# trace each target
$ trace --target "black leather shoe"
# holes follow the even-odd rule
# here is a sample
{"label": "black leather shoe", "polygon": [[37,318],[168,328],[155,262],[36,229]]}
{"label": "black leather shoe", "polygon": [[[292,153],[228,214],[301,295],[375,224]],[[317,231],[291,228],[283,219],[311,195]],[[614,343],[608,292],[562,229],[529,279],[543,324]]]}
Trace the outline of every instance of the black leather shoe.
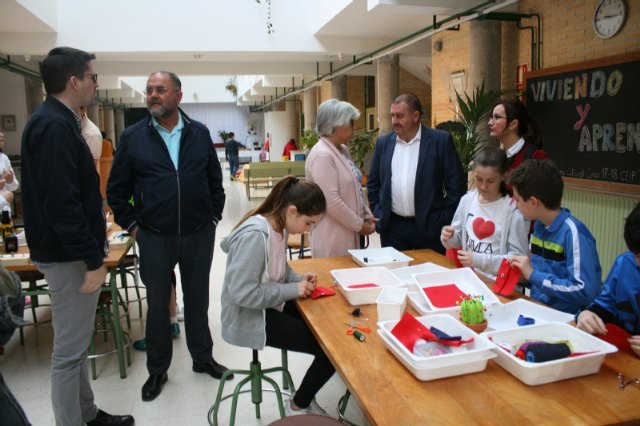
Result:
{"label": "black leather shoe", "polygon": [[[206,373],[213,377],[217,379],[221,379],[223,374],[229,369],[213,360],[206,363],[201,363],[193,362],[193,371],[199,373]],[[233,379],[233,374],[227,377],[228,381],[229,380]]]}
{"label": "black leather shoe", "polygon": [[134,425],[134,418],[129,415],[111,415],[99,409],[97,415],[94,420],[87,422],[87,426],[129,426]]}
{"label": "black leather shoe", "polygon": [[161,392],[163,384],[167,382],[168,378],[167,373],[160,375],[150,375],[149,379],[145,383],[142,388],[142,401],[151,401],[157,397]]}

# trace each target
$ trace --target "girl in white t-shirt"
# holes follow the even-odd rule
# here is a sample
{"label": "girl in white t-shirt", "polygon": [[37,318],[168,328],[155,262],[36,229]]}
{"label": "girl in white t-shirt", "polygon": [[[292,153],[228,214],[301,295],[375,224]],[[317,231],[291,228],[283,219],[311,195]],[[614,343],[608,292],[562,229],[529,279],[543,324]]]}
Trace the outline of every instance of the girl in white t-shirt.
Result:
{"label": "girl in white t-shirt", "polygon": [[528,254],[528,233],[531,225],[516,208],[516,203],[507,193],[504,181],[504,176],[507,166],[507,158],[505,152],[498,147],[485,147],[478,151],[474,157],[472,172],[476,187],[463,196],[456,211],[451,225],[443,227],[440,240],[445,248],[458,248],[458,259],[463,266],[473,267],[494,281],[503,258],[509,258],[514,255]]}

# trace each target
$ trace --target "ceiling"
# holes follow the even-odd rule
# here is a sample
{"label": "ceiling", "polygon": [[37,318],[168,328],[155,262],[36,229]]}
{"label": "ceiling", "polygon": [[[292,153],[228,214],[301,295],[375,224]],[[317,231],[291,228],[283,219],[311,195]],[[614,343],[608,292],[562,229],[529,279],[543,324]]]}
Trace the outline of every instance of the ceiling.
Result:
{"label": "ceiling", "polygon": [[[341,73],[376,75],[375,66],[364,63],[385,53],[399,53],[401,66],[424,81],[430,82],[431,44],[425,36],[435,22],[480,6],[497,10],[513,4],[518,0],[479,1],[468,0],[271,0],[270,14],[265,0],[259,3],[249,0],[182,0],[178,9],[171,0],[138,1],[114,0],[100,4],[83,0],[0,0],[0,60],[36,71],[38,61],[55,45],[69,45],[96,53],[95,69],[100,76],[100,95],[119,103],[138,105],[143,101],[141,93],[149,72],[160,69],[172,70],[183,79],[184,102],[234,102],[232,96],[223,90],[230,77],[240,76],[236,81],[239,90],[238,103],[252,105],[310,85]],[[202,19],[204,12],[220,15],[220,19]],[[79,11],[85,19],[77,20],[71,15]],[[272,23],[273,33],[267,31],[267,21]]]}

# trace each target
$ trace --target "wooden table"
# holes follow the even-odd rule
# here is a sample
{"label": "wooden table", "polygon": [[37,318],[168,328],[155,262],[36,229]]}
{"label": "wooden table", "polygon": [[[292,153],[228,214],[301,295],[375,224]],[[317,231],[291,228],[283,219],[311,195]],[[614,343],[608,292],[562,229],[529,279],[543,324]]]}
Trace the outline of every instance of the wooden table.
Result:
{"label": "wooden table", "polygon": [[[366,416],[372,425],[479,424],[608,424],[640,419],[640,385],[631,385],[619,391],[617,374],[621,372],[629,380],[640,376],[640,359],[633,354],[620,352],[606,356],[604,365],[598,374],[537,386],[525,385],[493,361],[489,362],[484,372],[425,382],[418,380],[389,352],[376,332],[377,310],[375,304],[360,306],[372,330],[363,343],[345,334],[347,328],[344,323],[353,320],[351,313],[353,309],[339,291],[337,296],[303,300],[298,303],[303,316]],[[358,267],[349,257],[340,257],[289,261],[292,268],[298,272],[315,271],[318,275],[319,286],[332,286],[331,269]],[[415,259],[412,264],[430,262],[449,267],[454,266],[451,261],[429,249],[404,252]]]}
{"label": "wooden table", "polygon": [[[134,238],[128,237],[125,241],[125,245],[114,246],[110,246],[109,252],[107,256],[104,260],[104,264],[108,268],[109,274],[109,281],[103,285],[102,291],[110,293],[112,301],[112,312],[114,319],[114,328],[115,342],[119,363],[120,375],[121,379],[126,377],[125,353],[125,348],[122,327],[120,323],[119,302],[118,304],[119,296],[116,278],[118,274],[118,267],[133,244]],[[29,262],[28,264],[10,265],[5,265],[6,269],[17,272],[24,271],[30,272],[37,271],[36,266]],[[26,253],[30,250],[25,246],[19,247],[18,253]],[[116,232],[121,231],[115,224],[112,232]]]}

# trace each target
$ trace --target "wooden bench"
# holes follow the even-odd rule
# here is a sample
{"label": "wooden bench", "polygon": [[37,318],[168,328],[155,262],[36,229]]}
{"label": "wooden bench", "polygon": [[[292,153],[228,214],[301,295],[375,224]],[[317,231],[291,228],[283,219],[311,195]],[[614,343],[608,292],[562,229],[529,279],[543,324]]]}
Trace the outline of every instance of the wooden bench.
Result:
{"label": "wooden bench", "polygon": [[256,189],[260,187],[265,188],[271,187],[287,175],[293,175],[301,179],[305,177],[305,161],[296,161],[294,162],[286,161],[284,162],[258,162],[252,163],[244,168],[244,178],[247,198],[251,201],[251,188]]}

